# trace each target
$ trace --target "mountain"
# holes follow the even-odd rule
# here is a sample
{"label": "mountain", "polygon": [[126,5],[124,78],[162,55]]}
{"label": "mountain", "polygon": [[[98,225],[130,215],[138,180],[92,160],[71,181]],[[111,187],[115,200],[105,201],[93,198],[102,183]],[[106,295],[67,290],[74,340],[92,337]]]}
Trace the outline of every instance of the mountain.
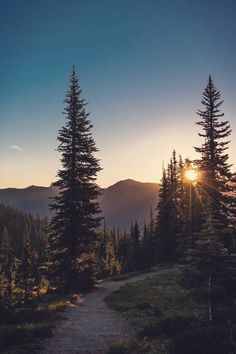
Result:
{"label": "mountain", "polygon": [[40,187],[32,185],[26,188],[20,189],[14,188],[0,189],[0,203],[4,204],[23,211],[28,212],[35,216],[45,217],[50,215],[48,205],[50,202],[50,198],[56,195],[56,189],[49,187]]}
{"label": "mountain", "polygon": [[130,228],[131,221],[137,220],[140,226],[143,226],[144,220],[149,221],[151,208],[155,208],[158,201],[159,184],[155,183],[144,183],[129,179],[120,181],[104,190],[101,200],[101,206],[104,212],[106,223],[109,227],[117,226],[122,230],[126,230]]}
{"label": "mountain", "polygon": [[[102,196],[100,198],[100,202],[105,218],[106,226],[111,227],[116,227],[122,230],[129,230],[131,221],[137,220],[142,227],[144,220],[148,221],[150,213],[151,207],[155,208],[158,201],[159,184],[155,183],[144,183],[128,179],[126,180],[120,181],[109,187],[103,190]],[[57,191],[56,188],[46,187],[31,186],[23,189],[12,188],[0,189],[0,203],[4,204],[40,217],[50,216],[50,212],[47,204],[50,203],[50,198],[56,195]]]}

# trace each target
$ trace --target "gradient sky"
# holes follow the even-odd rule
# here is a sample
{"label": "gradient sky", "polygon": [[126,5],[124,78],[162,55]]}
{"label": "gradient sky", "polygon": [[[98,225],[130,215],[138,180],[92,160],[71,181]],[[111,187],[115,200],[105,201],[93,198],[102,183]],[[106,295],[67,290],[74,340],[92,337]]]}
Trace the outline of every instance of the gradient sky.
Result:
{"label": "gradient sky", "polygon": [[200,104],[202,92],[211,73],[216,86],[222,93],[224,101],[223,110],[233,129],[230,148],[231,162],[236,164],[236,40],[236,0],[230,0],[127,0],[0,0],[0,187],[25,187],[32,184],[48,186],[54,180],[59,164],[59,156],[55,149],[57,145],[56,137],[58,130],[64,123],[63,102],[73,64],[76,65],[84,98],[89,102],[87,107],[94,125],[93,134],[96,141],[103,170],[99,175],[98,182],[103,188],[121,179],[131,178],[141,181],[156,182],[160,180],[163,160],[167,163],[174,147],[184,157],[195,157],[193,146],[202,143],[197,136],[198,128],[195,124],[197,117],[195,113]]}

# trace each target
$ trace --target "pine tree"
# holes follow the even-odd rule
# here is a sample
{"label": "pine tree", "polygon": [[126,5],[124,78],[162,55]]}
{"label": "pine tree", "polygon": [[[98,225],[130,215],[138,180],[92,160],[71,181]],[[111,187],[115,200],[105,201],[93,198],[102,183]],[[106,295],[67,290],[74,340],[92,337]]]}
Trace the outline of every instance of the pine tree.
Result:
{"label": "pine tree", "polygon": [[106,250],[106,262],[109,276],[110,275],[116,274],[119,268],[117,262],[117,253],[116,246],[117,248],[116,241],[116,236],[114,232],[115,231],[109,230],[108,233],[107,237]]}
{"label": "pine tree", "polygon": [[156,246],[157,248],[156,242],[155,221],[154,222],[153,211],[151,207],[150,214],[150,220],[148,225],[144,222],[143,235],[142,249],[143,253],[143,264],[145,267],[149,267],[153,265],[155,261],[156,251]]}
{"label": "pine tree", "polygon": [[179,156],[178,167],[178,177],[179,175],[178,182],[177,192],[178,198],[178,209],[179,213],[178,224],[178,229],[176,237],[177,249],[177,255],[179,260],[183,260],[185,252],[189,245],[188,234],[188,228],[189,210],[188,205],[189,207],[189,195],[185,176],[186,166],[186,162],[187,161],[183,162],[182,156]]}
{"label": "pine tree", "polygon": [[163,168],[163,172],[160,191],[159,194],[159,200],[157,208],[157,226],[156,230],[157,238],[157,257],[160,262],[174,262],[176,258],[176,236],[178,232],[178,217],[177,182],[178,178],[177,173],[177,166],[175,158],[175,152],[173,152],[173,155],[168,166],[167,171]]}
{"label": "pine tree", "polygon": [[198,181],[193,181],[186,177],[188,171],[193,169],[192,164],[189,159],[186,159],[184,163],[181,158],[179,166],[178,203],[179,216],[178,221],[177,248],[178,255],[180,260],[183,261],[185,256],[188,249],[193,247],[194,241],[201,229],[202,215],[203,213],[201,201],[201,196],[198,191],[199,187],[198,185]]}
{"label": "pine tree", "polygon": [[[191,288],[195,288],[198,293],[201,289],[207,296],[208,320],[210,324],[215,323],[219,318],[222,323],[224,315],[218,311],[222,305],[227,294],[227,283],[229,284],[233,278],[231,276],[235,271],[235,257],[228,251],[232,244],[232,234],[230,228],[231,207],[232,199],[230,195],[232,188],[231,184],[232,176],[226,151],[229,143],[228,138],[231,131],[228,121],[220,121],[224,114],[220,110],[223,101],[220,100],[220,93],[216,89],[210,76],[208,83],[203,95],[202,103],[205,110],[199,110],[198,113],[202,120],[196,123],[201,126],[204,131],[198,135],[204,138],[204,142],[200,148],[194,148],[197,152],[201,153],[201,159],[196,161],[199,169],[198,185],[198,197],[200,200],[202,209],[192,216],[197,228],[197,232],[193,241],[187,252],[186,263],[187,283]],[[203,296],[202,299],[207,298]]]}
{"label": "pine tree", "polygon": [[157,257],[160,262],[162,262],[166,260],[166,253],[168,246],[168,237],[167,230],[169,223],[169,216],[170,218],[168,205],[169,197],[169,182],[167,176],[166,171],[163,167],[161,186],[159,193],[159,200],[157,208],[158,213],[157,216]]}
{"label": "pine tree", "polygon": [[98,266],[98,272],[101,277],[112,275],[118,272],[119,272],[119,266],[117,258],[117,241],[118,243],[117,236],[115,230],[109,230],[111,229],[105,227],[105,221],[104,223],[104,227],[100,230],[98,240],[97,248]]}
{"label": "pine tree", "polygon": [[46,219],[33,218],[33,216],[27,213],[24,213],[20,211],[4,205],[0,204],[0,239],[5,226],[8,230],[10,239],[10,243],[16,258],[20,258],[22,254],[23,246],[23,238],[25,230],[26,225],[29,227],[32,246],[36,250],[38,254],[40,259],[43,260],[45,248],[47,243],[47,236],[45,231],[46,227],[47,221]]}
{"label": "pine tree", "polygon": [[204,299],[207,298],[207,312],[208,322],[211,324],[219,320],[222,320],[220,310],[223,304],[225,296],[226,295],[224,286],[227,274],[227,250],[224,246],[222,239],[222,227],[219,221],[215,217],[211,209],[210,203],[206,208],[207,210],[207,215],[206,220],[197,239],[194,240],[194,246],[189,251],[188,268],[184,269],[190,273],[188,275],[191,281],[191,288],[196,289],[197,293],[200,294],[200,299]]}
{"label": "pine tree", "polygon": [[9,235],[7,227],[5,227],[3,231],[2,238],[2,240],[0,250],[0,303],[1,301],[3,306],[9,307],[12,305],[13,289],[13,283],[14,261],[13,250],[11,246],[10,241]]}
{"label": "pine tree", "polygon": [[142,259],[141,255],[140,238],[140,231],[139,226],[137,221],[135,221],[135,223],[131,229],[131,235],[132,249],[132,253],[134,270],[138,270],[142,269]]}
{"label": "pine tree", "polygon": [[216,218],[221,221],[222,227],[223,229],[228,226],[230,214],[230,205],[232,201],[229,195],[232,190],[232,186],[228,183],[232,180],[232,174],[230,170],[231,165],[227,162],[229,157],[226,151],[228,148],[229,141],[228,140],[231,132],[229,122],[221,119],[224,115],[221,111],[222,102],[220,93],[215,87],[210,75],[209,80],[203,95],[202,101],[203,109],[199,109],[197,113],[202,119],[196,123],[202,128],[202,132],[198,135],[203,138],[204,142],[201,147],[195,147],[196,152],[201,153],[201,158],[196,161],[198,165],[201,174],[200,179],[202,194],[205,200],[210,199],[215,211]]}
{"label": "pine tree", "polygon": [[23,247],[22,256],[19,262],[17,274],[17,286],[21,289],[22,295],[22,300],[26,303],[28,303],[31,298],[32,298],[34,289],[35,289],[36,284],[35,275],[36,269],[36,265],[34,261],[32,246],[29,233],[29,229],[27,226],[25,229],[23,240]]}
{"label": "pine tree", "polygon": [[133,269],[133,265],[132,260],[130,256],[130,248],[131,250],[130,243],[130,236],[129,238],[126,232],[124,234],[119,236],[119,239],[117,249],[117,259],[120,265],[120,270],[121,272],[125,272],[132,271]]}
{"label": "pine tree", "polygon": [[86,287],[90,287],[93,281],[95,252],[95,245],[97,236],[96,229],[100,224],[99,208],[97,200],[100,190],[95,182],[97,173],[100,171],[99,161],[93,156],[97,151],[91,132],[92,125],[89,119],[89,115],[85,110],[86,103],[81,97],[81,91],[75,69],[73,68],[71,79],[70,87],[65,99],[66,106],[65,110],[66,120],[65,126],[60,130],[58,138],[59,142],[58,152],[61,153],[61,159],[62,167],[58,172],[58,179],[53,185],[58,188],[59,193],[51,207],[54,212],[50,225],[51,235],[50,237],[52,253],[53,273],[61,287],[68,290]]}

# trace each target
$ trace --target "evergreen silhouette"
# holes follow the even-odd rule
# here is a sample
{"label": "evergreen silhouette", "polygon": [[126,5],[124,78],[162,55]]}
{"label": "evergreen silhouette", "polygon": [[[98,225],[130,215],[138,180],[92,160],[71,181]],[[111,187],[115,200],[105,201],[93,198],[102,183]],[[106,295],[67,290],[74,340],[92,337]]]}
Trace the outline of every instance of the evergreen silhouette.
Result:
{"label": "evergreen silhouette", "polygon": [[66,120],[65,126],[59,131],[58,141],[59,141],[58,151],[61,155],[61,160],[62,166],[58,173],[58,179],[53,185],[58,188],[59,194],[54,199],[54,203],[50,206],[54,213],[51,222],[50,230],[51,234],[50,238],[52,255],[53,270],[53,274],[57,281],[57,285],[67,290],[90,287],[93,281],[95,254],[95,247],[97,236],[96,229],[99,225],[100,220],[99,213],[99,206],[97,200],[100,190],[95,182],[97,173],[100,171],[99,161],[93,156],[97,151],[91,132],[92,125],[89,119],[89,115],[85,110],[86,103],[81,97],[81,91],[74,66],[71,77],[70,87],[65,99],[66,106],[65,110]]}
{"label": "evergreen silhouette", "polygon": [[230,228],[230,218],[232,214],[231,204],[233,199],[229,194],[232,190],[232,176],[226,151],[229,143],[228,138],[231,132],[229,122],[220,120],[224,115],[220,109],[223,102],[220,99],[220,93],[216,89],[210,76],[208,83],[203,95],[202,103],[205,109],[197,111],[202,120],[196,123],[201,126],[204,131],[198,134],[205,140],[200,148],[195,147],[195,150],[201,154],[201,159],[194,161],[197,163],[199,175],[197,186],[198,194],[202,210],[191,216],[194,223],[198,225],[198,229],[187,252],[185,273],[188,287],[196,289],[198,294],[200,291],[205,292],[208,306],[208,320],[210,324],[219,320],[219,308],[222,304],[227,293],[227,288],[226,284],[235,279],[232,275],[236,271],[235,266],[235,256],[229,251],[232,246],[232,232]]}
{"label": "evergreen silhouette", "polygon": [[131,255],[133,262],[133,266],[134,270],[138,270],[142,269],[142,260],[141,253],[140,236],[141,238],[139,226],[137,221],[135,221],[134,226],[132,223],[131,228]]}
{"label": "evergreen silhouette", "polygon": [[32,247],[29,234],[29,230],[27,226],[24,233],[23,244],[23,250],[22,255],[18,269],[17,280],[17,285],[21,290],[22,294],[22,298],[25,303],[29,302],[29,301],[32,297],[35,286],[35,267]]}
{"label": "evergreen silhouette", "polygon": [[0,248],[0,301],[2,304],[2,306],[10,307],[12,305],[13,295],[13,280],[14,274],[13,276],[14,268],[14,261],[13,250],[10,243],[10,239],[7,227],[5,227],[3,231],[2,238],[2,240]]}
{"label": "evergreen silhouette", "polygon": [[198,297],[201,299],[207,299],[207,307],[208,321],[210,324],[215,323],[220,320],[222,323],[222,315],[220,311],[225,300],[226,293],[225,288],[225,283],[227,275],[227,250],[224,246],[222,234],[222,229],[219,221],[215,218],[210,209],[208,209],[206,220],[202,228],[202,230],[194,241],[194,246],[188,250],[188,261],[185,270],[190,281],[190,287],[197,290]]}
{"label": "evergreen silhouette", "polygon": [[30,235],[32,246],[35,250],[41,262],[45,259],[45,250],[47,243],[47,219],[43,219],[35,218],[31,215],[27,213],[24,213],[11,207],[0,204],[0,241],[3,234],[3,231],[6,226],[9,234],[10,242],[12,248],[14,252],[14,256],[17,258],[21,258],[23,250],[23,240],[24,236],[25,228],[28,227]]}
{"label": "evergreen silhouette", "polygon": [[232,174],[230,170],[231,166],[228,161],[229,157],[227,151],[229,143],[229,138],[231,131],[230,126],[228,121],[223,121],[222,119],[224,115],[221,111],[221,107],[223,103],[220,92],[215,87],[210,75],[209,77],[208,83],[203,94],[202,101],[203,109],[199,109],[197,113],[201,119],[196,123],[202,128],[202,132],[198,134],[204,141],[201,147],[195,147],[196,152],[201,153],[201,158],[196,161],[200,171],[200,181],[201,185],[203,202],[210,200],[215,216],[222,223],[222,229],[228,226],[230,214],[232,199],[228,194],[233,189],[229,182],[232,180]]}
{"label": "evergreen silhouette", "polygon": [[157,223],[156,227],[157,247],[157,257],[159,262],[163,262],[174,261],[176,257],[176,236],[178,232],[178,216],[179,212],[178,203],[178,168],[176,158],[176,154],[173,150],[173,154],[169,164],[167,170],[163,169],[161,184],[161,187],[159,193],[159,200],[157,208]]}
{"label": "evergreen silhouette", "polygon": [[157,245],[156,240],[156,227],[152,209],[151,207],[150,213],[150,217],[149,224],[144,223],[143,233],[142,242],[143,263],[143,266],[148,268],[154,264],[156,260],[155,258],[156,256],[156,249]]}

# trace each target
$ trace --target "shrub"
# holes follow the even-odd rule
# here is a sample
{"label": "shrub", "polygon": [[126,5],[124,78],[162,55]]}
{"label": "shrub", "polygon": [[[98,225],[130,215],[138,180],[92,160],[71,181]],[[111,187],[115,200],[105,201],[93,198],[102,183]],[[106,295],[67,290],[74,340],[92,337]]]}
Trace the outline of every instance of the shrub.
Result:
{"label": "shrub", "polygon": [[108,354],[142,354],[142,352],[140,346],[135,342],[130,342],[123,341],[119,342],[113,343],[108,352]]}
{"label": "shrub", "polygon": [[204,329],[192,330],[184,331],[174,338],[171,344],[171,354],[226,354],[230,353],[231,346],[227,333],[224,329],[220,328],[209,327]]}
{"label": "shrub", "polygon": [[138,333],[138,336],[141,338],[147,337],[150,338],[155,338],[158,334],[158,327],[157,323],[149,323],[143,327]]}
{"label": "shrub", "polygon": [[176,316],[174,317],[164,318],[159,321],[158,326],[159,333],[162,333],[167,335],[168,336],[173,337],[183,331],[191,329],[197,326],[197,320],[195,317],[187,316]]}
{"label": "shrub", "polygon": [[138,309],[143,310],[152,308],[152,305],[150,303],[146,302],[141,302],[137,304],[136,307]]}

